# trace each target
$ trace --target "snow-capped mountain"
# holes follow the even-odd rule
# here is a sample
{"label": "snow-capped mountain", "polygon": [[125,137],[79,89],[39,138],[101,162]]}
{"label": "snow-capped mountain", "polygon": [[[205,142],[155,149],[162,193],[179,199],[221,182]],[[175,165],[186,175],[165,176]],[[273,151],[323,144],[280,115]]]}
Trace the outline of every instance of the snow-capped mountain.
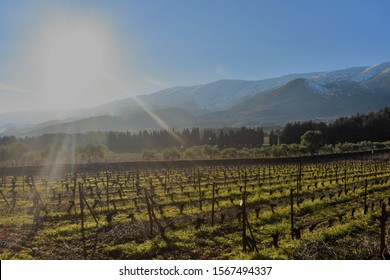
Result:
{"label": "snow-capped mountain", "polygon": [[390,106],[390,94],[382,95],[367,89],[367,87],[355,82],[345,81],[341,81],[330,83],[325,86],[315,83],[307,79],[296,79],[280,87],[253,95],[239,102],[233,106],[225,110],[210,113],[197,119],[197,125],[211,127],[227,126],[256,125],[267,126],[282,125],[288,122],[295,121],[310,120],[320,120],[324,121],[338,117],[379,110],[385,106]]}
{"label": "snow-capped mountain", "polygon": [[[93,127],[89,123],[93,122],[95,117],[104,116],[113,116],[108,122],[109,126],[100,125],[97,129],[101,130],[122,129],[120,130],[155,129],[170,127],[180,128],[194,126],[209,127],[247,125],[265,125],[282,124],[286,122],[295,120],[332,118],[340,116],[373,111],[390,105],[390,62],[370,66],[349,68],[344,70],[286,75],[281,77],[255,81],[233,80],[220,80],[203,85],[185,86],[179,86],[162,90],[148,95],[141,95],[108,103],[98,107],[72,112],[72,119],[62,120],[57,117],[57,121],[49,126],[42,124],[37,127],[31,120],[33,115],[43,115],[36,112],[14,113],[18,125],[24,129],[18,129],[12,122],[12,113],[0,114],[0,131],[4,134],[10,133],[22,135],[41,133],[49,133],[66,127],[68,132],[82,132]],[[39,118],[40,122],[50,121],[55,118]],[[88,117],[87,123],[79,121]]]}
{"label": "snow-capped mountain", "polygon": [[388,62],[386,63],[378,64],[368,67],[356,75],[352,78],[352,81],[361,82],[365,82],[377,75],[383,73],[381,74],[385,74],[389,72],[390,68],[390,62]]}
{"label": "snow-capped mountain", "polygon": [[[308,86],[315,87],[327,95],[336,95],[341,91],[335,88],[336,83],[343,83],[344,87],[346,82],[358,83],[362,86],[371,79],[379,75],[390,75],[390,62],[371,66],[359,67],[355,67],[341,70],[322,72],[295,74],[286,75],[281,77],[255,81],[235,80],[220,80],[203,85],[187,86],[181,86],[165,89],[149,95],[139,96],[135,99],[131,98],[111,103],[110,113],[118,115],[132,107],[138,107],[139,103],[143,106],[158,108],[169,106],[177,106],[190,111],[194,114],[226,109],[242,99],[256,94],[280,87],[295,79],[304,78],[311,82]],[[327,85],[332,84],[330,88]]]}
{"label": "snow-capped mountain", "polygon": [[294,74],[281,77],[255,81],[235,80],[220,80],[203,85],[189,86],[179,86],[162,90],[148,95],[133,97],[113,102],[102,107],[101,110],[106,110],[110,113],[116,115],[120,115],[131,110],[142,107],[157,108],[177,106],[187,110],[196,115],[212,111],[226,109],[243,98],[254,94],[281,86],[288,82],[298,78],[308,78],[314,74],[310,73],[308,74]]}

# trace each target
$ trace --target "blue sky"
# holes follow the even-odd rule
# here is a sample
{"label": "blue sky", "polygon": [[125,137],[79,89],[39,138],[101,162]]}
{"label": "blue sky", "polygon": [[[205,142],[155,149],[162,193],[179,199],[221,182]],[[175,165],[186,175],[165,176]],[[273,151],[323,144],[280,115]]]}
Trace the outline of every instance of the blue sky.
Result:
{"label": "blue sky", "polygon": [[[390,36],[388,15],[390,11],[390,1],[381,0],[325,0],[276,0],[272,1],[252,0],[168,0],[58,1],[10,1],[0,0],[0,104],[0,112],[40,108],[82,107],[95,105],[134,94],[146,94],[169,86],[201,84],[221,79],[235,79],[256,80],[293,73],[333,70],[357,66],[370,65],[390,60]],[[83,60],[80,65],[68,58],[58,61],[52,57],[57,54],[72,57],[79,61],[85,49],[78,50],[80,44],[65,41],[78,39],[77,35],[64,40],[74,52],[59,48],[53,41],[64,30],[71,32],[82,29],[95,34],[92,41],[83,43],[87,46],[93,44],[104,45],[103,49],[92,49],[90,60]],[[98,78],[98,73],[88,77],[90,83],[81,83],[77,77],[84,71],[94,70],[84,64],[96,60],[93,53],[107,57],[92,67],[104,67],[105,78]],[[61,74],[71,77],[66,80],[59,78]],[[69,69],[79,69],[77,73]],[[68,72],[59,69],[66,67]],[[69,88],[65,83],[73,84]]]}

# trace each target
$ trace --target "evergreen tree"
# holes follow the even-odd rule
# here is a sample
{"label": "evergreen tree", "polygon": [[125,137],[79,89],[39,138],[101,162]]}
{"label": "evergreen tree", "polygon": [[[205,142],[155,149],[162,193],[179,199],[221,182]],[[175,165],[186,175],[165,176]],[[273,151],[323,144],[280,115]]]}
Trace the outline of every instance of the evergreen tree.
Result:
{"label": "evergreen tree", "polygon": [[278,137],[274,131],[275,130],[271,130],[269,134],[269,145],[272,146],[277,145],[278,143]]}

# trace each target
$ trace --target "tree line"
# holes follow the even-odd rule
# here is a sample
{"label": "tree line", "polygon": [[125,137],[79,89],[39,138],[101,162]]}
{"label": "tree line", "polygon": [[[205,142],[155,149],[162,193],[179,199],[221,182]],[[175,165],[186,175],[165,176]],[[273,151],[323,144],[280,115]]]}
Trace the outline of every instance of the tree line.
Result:
{"label": "tree line", "polygon": [[117,153],[132,152],[138,152],[147,149],[155,149],[159,150],[175,146],[177,147],[186,148],[205,145],[212,146],[217,146],[220,148],[233,147],[237,148],[248,147],[260,147],[263,145],[264,135],[263,129],[259,127],[255,128],[242,127],[238,129],[228,128],[221,129],[219,130],[207,129],[200,130],[199,128],[185,129],[181,131],[171,130],[148,131],[146,130],[136,133],[126,132],[108,132],[106,144],[109,149]]}
{"label": "tree line", "polygon": [[[357,143],[365,141],[378,142],[384,142],[390,140],[390,108],[387,107],[376,112],[372,112],[367,114],[359,114],[348,117],[341,117],[329,123],[309,121],[287,123],[279,134],[279,144],[297,144],[302,142],[301,137],[308,131],[320,131],[322,136],[321,145],[334,145],[340,143]],[[271,133],[276,134],[273,130]]]}
{"label": "tree line", "polygon": [[188,128],[181,130],[168,130],[129,132],[90,132],[83,134],[44,134],[39,136],[27,137],[4,136],[0,137],[0,165],[19,164],[39,164],[58,161],[73,162],[78,159],[88,162],[103,160],[105,152],[117,154],[123,153],[139,153],[142,159],[148,160],[161,159],[201,159],[249,157],[265,157],[296,156],[320,153],[348,152],[362,150],[368,150],[389,147],[390,133],[390,107],[378,111],[366,114],[359,114],[348,117],[340,117],[329,123],[309,121],[287,123],[282,130],[272,130],[267,133],[260,127],[250,127],[211,129]]}

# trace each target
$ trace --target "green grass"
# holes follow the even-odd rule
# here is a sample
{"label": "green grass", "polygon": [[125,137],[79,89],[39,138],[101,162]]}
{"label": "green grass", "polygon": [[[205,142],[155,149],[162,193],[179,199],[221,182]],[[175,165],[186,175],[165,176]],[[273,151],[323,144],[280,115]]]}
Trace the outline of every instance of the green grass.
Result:
{"label": "green grass", "polygon": [[[374,174],[373,161],[367,159],[361,171],[360,160],[347,162],[348,185],[349,193],[337,197],[337,192],[343,188],[344,160],[325,163],[304,165],[299,197],[294,191],[294,217],[295,227],[303,226],[300,240],[291,238],[290,209],[290,188],[296,188],[297,164],[266,165],[260,166],[197,167],[193,169],[143,170],[138,171],[138,178],[132,178],[126,183],[128,172],[115,172],[110,179],[109,196],[115,203],[116,210],[110,223],[108,217],[115,207],[111,201],[108,209],[106,203],[106,174],[93,172],[85,175],[91,182],[92,192],[85,190],[87,202],[91,207],[98,198],[96,185],[100,188],[102,204],[92,210],[98,220],[97,225],[89,210],[85,208],[85,240],[88,257],[98,259],[308,259],[348,259],[377,258],[375,251],[379,241],[378,235],[380,211],[378,201],[390,197],[390,178],[382,184],[374,181],[390,177],[390,167],[385,159],[377,158],[384,164],[377,170],[383,174]],[[0,201],[0,244],[0,258],[5,259],[67,259],[82,258],[82,243],[78,188],[73,197],[71,188],[73,184],[72,173],[66,177],[48,178],[48,186],[44,187],[43,178],[35,177],[34,182],[50,214],[41,211],[34,219],[33,199],[34,194],[27,184],[23,190],[20,177],[17,178],[16,187],[18,192],[16,206],[12,212],[8,210],[4,201]],[[242,221],[240,201],[243,195],[243,173],[247,171],[247,216],[259,252],[242,252]],[[143,190],[150,192],[150,179],[154,187],[154,213],[159,222],[166,230],[162,237],[154,220],[153,233],[149,234],[150,222]],[[364,179],[369,179],[367,203],[375,202],[375,209],[364,216],[362,209]],[[219,192],[215,196],[220,204],[214,204],[215,218],[211,227],[212,183],[216,179]],[[7,187],[0,186],[8,201],[12,202],[11,176],[6,176]],[[201,175],[201,188],[205,195],[201,210],[199,206],[199,197],[197,178],[198,167]],[[69,200],[75,200],[77,213],[73,210],[68,214]],[[139,179],[141,190],[138,198],[133,182]],[[272,236],[279,232],[278,247],[274,246]],[[117,179],[122,183],[123,195],[119,197]],[[171,189],[168,194],[161,184],[159,178]],[[199,229],[195,228],[197,219],[203,219]],[[299,207],[296,203],[297,198],[305,198]],[[62,204],[58,204],[58,193],[62,193]],[[63,185],[61,181],[68,181],[69,190]],[[338,171],[339,183],[335,183],[337,167]],[[351,215],[352,207],[356,209],[354,219]],[[315,224],[316,228],[311,233],[308,228]],[[79,175],[76,182],[85,183]],[[136,197],[139,208],[135,208],[134,201]],[[184,209],[181,215],[179,207],[182,203]],[[355,185],[359,186],[353,194],[352,189]],[[256,208],[261,210],[256,218]],[[159,206],[164,210],[163,215],[159,211]],[[362,243],[362,248],[358,249],[358,242]],[[272,212],[271,204],[277,205]],[[224,179],[225,170],[229,178]],[[335,197],[329,199],[331,192]],[[99,180],[94,184],[96,175]],[[322,199],[318,199],[322,195],[327,195]],[[221,224],[222,214],[225,220]],[[174,193],[173,200],[169,194]],[[169,179],[165,177],[168,171]],[[247,235],[251,236],[248,228]]]}

